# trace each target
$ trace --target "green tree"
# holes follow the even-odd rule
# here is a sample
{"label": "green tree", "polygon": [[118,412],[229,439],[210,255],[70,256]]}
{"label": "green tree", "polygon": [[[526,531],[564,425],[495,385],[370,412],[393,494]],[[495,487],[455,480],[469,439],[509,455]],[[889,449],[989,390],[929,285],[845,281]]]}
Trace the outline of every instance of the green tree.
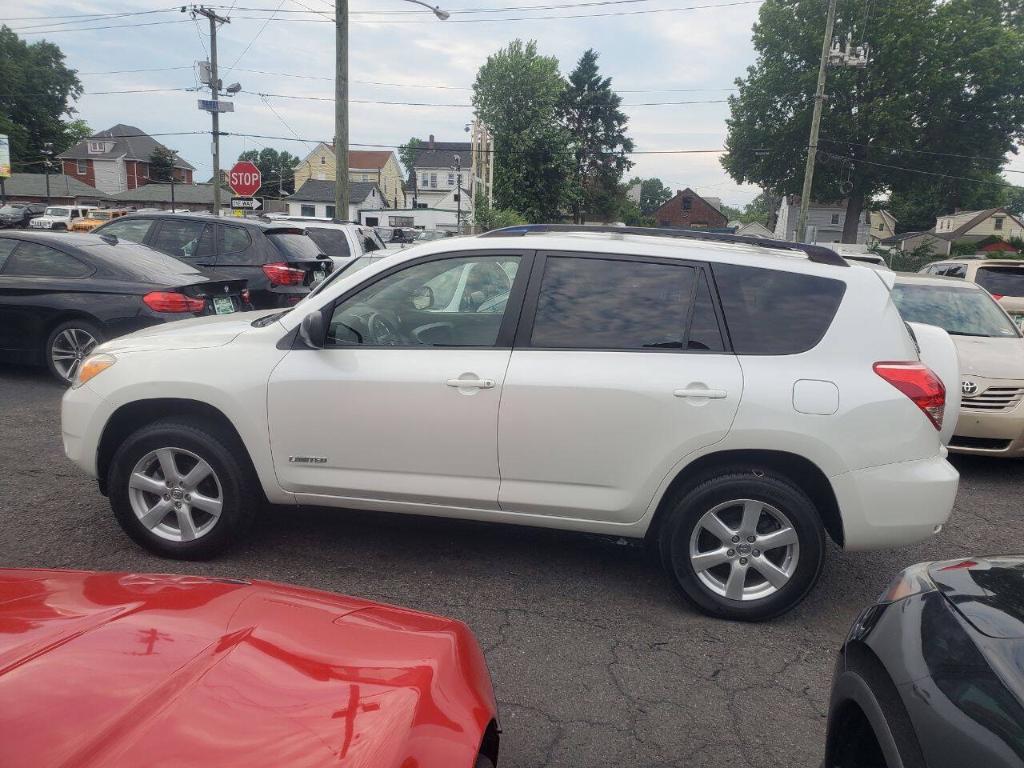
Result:
{"label": "green tree", "polygon": [[274,198],[294,193],[294,169],[302,162],[300,158],[285,151],[280,152],[272,148],[267,147],[260,150],[248,150],[239,155],[238,159],[251,161],[260,169],[262,180],[262,186],[257,194]]}
{"label": "green tree", "polygon": [[416,156],[419,150],[425,143],[420,138],[412,137],[402,146],[398,148],[398,156],[407,177],[413,170]]}
{"label": "green tree", "polygon": [[492,130],[495,144],[494,197],[498,208],[520,211],[531,222],[548,222],[558,220],[570,202],[571,190],[569,184],[573,166],[573,159],[564,128],[556,121],[556,108],[564,85],[556,58],[538,55],[535,40],[525,43],[516,39],[505,48],[490,56],[478,72],[474,85],[473,104],[477,114]]}
{"label": "green tree", "polygon": [[65,66],[63,52],[55,45],[44,40],[29,44],[21,40],[11,29],[0,25],[0,133],[9,135],[11,158],[16,168],[38,171],[41,166],[35,165],[43,158],[44,144],[51,143],[54,155],[67,149],[79,140],[83,122],[69,120],[76,112],[71,103],[82,94],[82,86],[75,71]]}
{"label": "green tree", "polygon": [[[845,242],[854,240],[857,221],[870,198],[883,191],[906,194],[934,185],[937,177],[926,173],[969,176],[999,169],[999,160],[983,161],[977,157],[1002,158],[1022,135],[1024,127],[1024,38],[1013,3],[1002,0],[891,0],[873,5],[869,17],[864,14],[863,0],[840,0],[835,35],[871,45],[866,69],[830,68],[822,121],[821,139],[812,197],[817,200],[847,199]],[[752,33],[758,60],[737,83],[740,93],[730,99],[727,151],[721,162],[735,181],[756,183],[780,195],[800,192],[826,9],[819,0],[765,0]],[[953,197],[965,191],[966,183],[956,185]]]}
{"label": "green tree", "polygon": [[652,214],[673,196],[673,191],[657,178],[642,179],[634,176],[627,184],[628,188],[641,183],[639,210],[643,215],[648,216]]}
{"label": "green tree", "polygon": [[154,149],[149,158],[149,179],[156,182],[170,182],[172,175],[174,166],[177,160],[175,153],[161,145],[157,145]]}
{"label": "green tree", "polygon": [[598,53],[589,48],[581,57],[569,78],[557,105],[557,114],[568,135],[573,156],[576,189],[574,215],[577,223],[582,223],[586,215],[608,221],[622,208],[622,193],[619,186],[623,173],[634,165],[628,158],[635,145],[626,134],[628,119],[620,109],[621,97],[611,89],[611,78],[602,78],[597,67]]}
{"label": "green tree", "polygon": [[930,178],[931,184],[910,186],[892,192],[886,207],[897,220],[899,232],[924,231],[934,227],[937,215],[951,213],[958,208],[965,210],[980,210],[1014,203],[1013,188],[1009,187],[999,172],[992,170],[970,174],[978,181],[970,182],[959,179]]}
{"label": "green tree", "polygon": [[474,206],[474,223],[482,232],[526,223],[526,219],[516,211],[509,209],[492,208],[486,198],[482,195],[477,197]]}

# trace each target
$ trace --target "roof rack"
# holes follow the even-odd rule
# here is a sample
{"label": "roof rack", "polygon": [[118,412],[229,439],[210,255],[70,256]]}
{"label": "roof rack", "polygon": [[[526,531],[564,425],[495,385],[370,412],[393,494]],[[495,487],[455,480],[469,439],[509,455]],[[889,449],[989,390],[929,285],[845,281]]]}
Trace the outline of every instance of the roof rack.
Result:
{"label": "roof rack", "polygon": [[528,224],[497,229],[481,234],[480,237],[512,237],[536,234],[579,233],[597,233],[628,234],[676,239],[698,240],[750,245],[779,250],[799,251],[805,253],[811,262],[846,267],[850,266],[837,252],[822,246],[741,235],[717,233],[695,230],[604,225],[547,224]]}

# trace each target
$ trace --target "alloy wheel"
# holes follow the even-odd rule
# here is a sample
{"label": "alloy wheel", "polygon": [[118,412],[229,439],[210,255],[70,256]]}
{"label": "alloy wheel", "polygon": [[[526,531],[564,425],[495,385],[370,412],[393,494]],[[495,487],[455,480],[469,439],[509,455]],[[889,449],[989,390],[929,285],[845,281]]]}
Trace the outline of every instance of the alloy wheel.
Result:
{"label": "alloy wheel", "polygon": [[219,479],[209,463],[193,452],[179,448],[167,447],[148,452],[136,463],[129,478],[129,500],[133,511],[143,526],[156,536],[173,542],[188,542],[201,538],[212,530],[219,520],[223,505],[223,492]]}
{"label": "alloy wheel", "polygon": [[789,519],[777,508],[765,502],[752,499],[736,499],[719,504],[704,513],[694,528],[690,538],[689,555],[694,572],[705,587],[719,596],[738,601],[759,600],[774,594],[788,583],[796,571],[799,560],[799,543],[797,533]]}
{"label": "alloy wheel", "polygon": [[97,345],[98,341],[88,332],[80,328],[67,328],[59,333],[55,338],[51,346],[50,354],[53,365],[58,374],[67,381],[72,381],[77,373],[82,362]]}

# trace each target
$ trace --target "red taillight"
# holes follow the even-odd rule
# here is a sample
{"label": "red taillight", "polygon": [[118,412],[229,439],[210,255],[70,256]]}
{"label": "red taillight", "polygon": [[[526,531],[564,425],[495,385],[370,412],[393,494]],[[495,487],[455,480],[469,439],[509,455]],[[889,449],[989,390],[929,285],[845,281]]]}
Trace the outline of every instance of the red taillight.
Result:
{"label": "red taillight", "polygon": [[1003,296],[1005,295],[995,293],[991,293],[992,297],[996,300],[1000,300],[1005,297]]}
{"label": "red taillight", "polygon": [[284,285],[302,285],[306,274],[303,270],[290,267],[284,262],[276,262],[263,265],[262,269],[265,274],[273,285],[281,286]]}
{"label": "red taillight", "polygon": [[202,312],[206,306],[206,298],[191,298],[181,293],[157,291],[149,293],[143,296],[144,303],[154,311],[172,313],[191,312],[195,313]]}
{"label": "red taillight", "polygon": [[874,372],[912,400],[932,422],[936,429],[941,429],[945,402],[945,387],[940,379],[926,366],[919,362],[878,362],[873,365]]}

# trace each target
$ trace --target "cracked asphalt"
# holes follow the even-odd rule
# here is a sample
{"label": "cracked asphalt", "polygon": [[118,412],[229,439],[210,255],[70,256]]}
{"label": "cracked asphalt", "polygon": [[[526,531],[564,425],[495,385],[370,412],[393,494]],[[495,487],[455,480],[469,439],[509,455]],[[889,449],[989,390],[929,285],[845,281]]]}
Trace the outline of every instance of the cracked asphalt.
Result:
{"label": "cracked asphalt", "polygon": [[268,579],[350,594],[456,617],[471,626],[486,652],[502,716],[501,768],[548,766],[729,766],[733,767],[819,766],[822,756],[826,710],[835,652],[852,621],[898,570],[917,561],[1024,549],[1021,496],[1024,463],[958,458],[962,486],[950,524],[941,535],[917,546],[877,553],[843,553],[831,547],[820,585],[798,609],[773,622],[754,626],[708,619],[679,603],[651,558],[642,549],[577,534],[465,522],[328,510],[279,508],[261,515],[249,538],[223,558],[207,563],[182,563],[158,559],[137,548],[121,533],[96,485],[63,457],[59,431],[60,388],[41,371],[0,366],[0,565],[191,573]]}

